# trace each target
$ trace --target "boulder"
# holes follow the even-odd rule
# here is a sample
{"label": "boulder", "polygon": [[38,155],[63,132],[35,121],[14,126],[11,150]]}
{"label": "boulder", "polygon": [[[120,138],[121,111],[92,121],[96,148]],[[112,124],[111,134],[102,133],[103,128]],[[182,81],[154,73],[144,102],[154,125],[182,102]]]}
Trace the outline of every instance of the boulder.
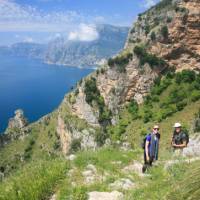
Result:
{"label": "boulder", "polygon": [[116,181],[115,182],[110,184],[110,187],[113,189],[122,190],[120,189],[126,190],[133,189],[135,187],[135,183],[134,183],[129,179],[121,178],[123,179],[120,179]]}
{"label": "boulder", "polygon": [[99,192],[96,191],[88,193],[89,199],[90,200],[122,200],[124,199],[124,195],[121,193],[117,191],[109,192]]}

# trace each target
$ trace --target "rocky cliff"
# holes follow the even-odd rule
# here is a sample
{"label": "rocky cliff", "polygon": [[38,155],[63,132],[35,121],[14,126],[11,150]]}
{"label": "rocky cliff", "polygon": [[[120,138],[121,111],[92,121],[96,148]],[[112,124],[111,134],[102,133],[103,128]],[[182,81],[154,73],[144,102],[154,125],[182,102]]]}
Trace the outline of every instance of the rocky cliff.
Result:
{"label": "rocky cliff", "polygon": [[27,135],[29,131],[27,127],[28,125],[28,121],[24,115],[24,114],[23,110],[19,109],[15,111],[15,116],[9,120],[9,123],[7,128],[4,134],[0,135],[0,147],[3,146],[11,141],[21,138],[22,138],[26,135]]}
{"label": "rocky cliff", "polygon": [[118,53],[123,47],[125,43],[127,37],[128,31],[128,27],[120,27],[108,25],[97,25],[95,28],[98,34],[98,38],[92,41],[86,41],[70,40],[63,36],[57,38],[49,43],[47,49],[45,56],[45,61],[48,63],[54,63],[62,65],[75,66],[95,66],[103,62],[108,58]]}

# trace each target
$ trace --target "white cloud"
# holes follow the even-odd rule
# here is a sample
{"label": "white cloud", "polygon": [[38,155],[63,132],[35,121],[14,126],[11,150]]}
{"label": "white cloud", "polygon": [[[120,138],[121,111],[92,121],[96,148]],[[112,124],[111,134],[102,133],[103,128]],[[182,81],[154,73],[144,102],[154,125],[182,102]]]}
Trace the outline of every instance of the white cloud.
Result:
{"label": "white cloud", "polygon": [[0,0],[0,31],[20,31],[43,32],[62,32],[67,30],[71,28],[85,20],[84,16],[74,11],[58,12],[52,12],[46,13],[31,6],[23,6],[18,4],[13,1],[9,0]]}
{"label": "white cloud", "polygon": [[79,28],[78,29],[78,30],[70,32],[68,38],[69,40],[78,41],[92,41],[98,39],[99,35],[97,31],[95,26],[92,25],[80,24]]}

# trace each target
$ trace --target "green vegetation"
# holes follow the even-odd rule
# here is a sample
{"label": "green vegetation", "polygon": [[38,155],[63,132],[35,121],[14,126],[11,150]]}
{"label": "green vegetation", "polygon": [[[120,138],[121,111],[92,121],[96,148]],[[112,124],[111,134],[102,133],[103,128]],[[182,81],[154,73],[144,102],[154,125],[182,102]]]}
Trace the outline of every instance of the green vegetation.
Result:
{"label": "green vegetation", "polygon": [[156,40],[156,35],[154,31],[152,31],[151,34],[151,40],[154,41]]}
{"label": "green vegetation", "polygon": [[101,124],[105,124],[109,123],[110,119],[110,112],[105,105],[105,103],[103,97],[101,96],[96,84],[96,79],[93,77],[89,78],[91,79],[86,80],[85,85],[85,89],[84,91],[86,95],[86,102],[92,106],[97,106],[99,111],[99,121]]}
{"label": "green vegetation", "polygon": [[110,58],[108,61],[108,65],[111,67],[116,67],[117,69],[120,73],[124,73],[126,71],[125,68],[129,62],[132,58],[133,54],[129,52],[128,53],[124,53],[114,58]]}
{"label": "green vegetation", "polygon": [[145,29],[145,33],[147,36],[150,31],[151,30],[149,25],[147,24],[144,29]]}
{"label": "green vegetation", "polygon": [[67,165],[64,161],[57,159],[54,160],[33,162],[31,162],[18,171],[12,176],[4,180],[2,184],[0,184],[0,199],[3,200],[28,200],[26,199],[33,200],[44,199],[48,197],[51,193],[54,187],[55,187],[59,180],[63,178],[67,169]]}
{"label": "green vegetation", "polygon": [[[122,140],[129,134],[129,141],[134,141],[132,143],[133,147],[137,147],[142,135],[144,135],[144,128],[147,134],[148,128],[154,123],[158,123],[158,122],[162,124],[173,123],[178,120],[178,117],[174,117],[178,115],[180,121],[185,121],[185,123],[188,124],[194,119],[194,115],[199,108],[198,107],[200,99],[197,95],[195,99],[193,94],[199,94],[200,89],[198,86],[200,82],[199,79],[200,75],[194,73],[187,70],[177,74],[170,72],[162,78],[158,77],[155,81],[154,85],[151,89],[150,93],[145,99],[142,105],[138,106],[135,101],[132,101],[121,111],[118,124],[114,126],[109,126],[107,129],[108,133],[108,137],[115,141],[118,140]],[[193,107],[191,111],[185,111],[186,108],[189,109],[190,105],[194,105],[198,105]],[[167,126],[169,128],[165,131],[171,131],[172,124]],[[183,80],[180,82],[176,80],[180,79]],[[188,121],[187,115],[191,115],[190,116]],[[184,116],[187,119],[183,120]],[[186,128],[189,128],[188,125],[186,125]],[[168,136],[170,133],[168,132]]]}
{"label": "green vegetation", "polygon": [[196,114],[195,112],[194,126],[194,132],[197,133],[195,132],[200,132],[200,108],[199,110]]}
{"label": "green vegetation", "polygon": [[166,39],[167,39],[169,34],[168,27],[167,26],[163,26],[161,29],[161,34],[165,40]]}
{"label": "green vegetation", "polygon": [[135,46],[134,51],[134,52],[138,57],[140,60],[140,64],[141,66],[145,64],[146,63],[148,63],[152,68],[156,68],[161,69],[167,65],[165,61],[163,59],[159,58],[155,55],[148,53],[144,47],[140,46]]}

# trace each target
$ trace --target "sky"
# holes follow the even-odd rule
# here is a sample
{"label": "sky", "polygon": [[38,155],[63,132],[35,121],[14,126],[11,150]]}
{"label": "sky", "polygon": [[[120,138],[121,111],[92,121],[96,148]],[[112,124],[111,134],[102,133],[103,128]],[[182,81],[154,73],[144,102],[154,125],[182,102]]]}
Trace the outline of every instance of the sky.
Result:
{"label": "sky", "polygon": [[110,24],[118,26],[131,26],[133,22],[137,19],[137,15],[157,3],[160,0],[0,0],[0,46],[5,45],[10,45],[17,42],[25,42],[46,43],[64,34],[69,40],[89,41],[94,40],[98,37],[98,33],[95,28],[100,24]]}

